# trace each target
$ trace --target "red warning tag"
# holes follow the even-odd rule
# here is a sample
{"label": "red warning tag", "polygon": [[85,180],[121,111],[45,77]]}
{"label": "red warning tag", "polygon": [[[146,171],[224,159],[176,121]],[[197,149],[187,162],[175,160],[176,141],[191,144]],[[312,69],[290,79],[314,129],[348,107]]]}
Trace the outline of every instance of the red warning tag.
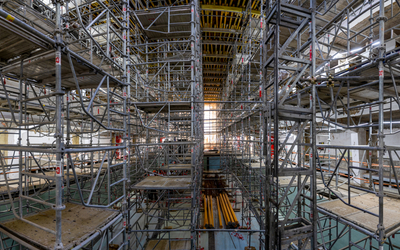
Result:
{"label": "red warning tag", "polygon": [[56,65],[61,65],[61,53],[60,52],[56,52],[56,58],[55,59]]}
{"label": "red warning tag", "polygon": [[60,161],[58,161],[56,167],[56,176],[62,176],[62,162]]}

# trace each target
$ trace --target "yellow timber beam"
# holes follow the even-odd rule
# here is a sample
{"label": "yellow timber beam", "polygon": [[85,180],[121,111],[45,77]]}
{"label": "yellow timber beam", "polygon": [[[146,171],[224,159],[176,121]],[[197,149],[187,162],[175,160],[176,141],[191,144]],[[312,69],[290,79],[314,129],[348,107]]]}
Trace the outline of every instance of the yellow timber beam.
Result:
{"label": "yellow timber beam", "polygon": [[[201,5],[201,9],[203,10],[214,11],[221,11],[226,12],[241,13],[239,14],[243,13],[243,9],[239,7],[226,6],[214,5]],[[260,11],[258,10],[252,10],[251,12],[253,15],[260,16]]]}

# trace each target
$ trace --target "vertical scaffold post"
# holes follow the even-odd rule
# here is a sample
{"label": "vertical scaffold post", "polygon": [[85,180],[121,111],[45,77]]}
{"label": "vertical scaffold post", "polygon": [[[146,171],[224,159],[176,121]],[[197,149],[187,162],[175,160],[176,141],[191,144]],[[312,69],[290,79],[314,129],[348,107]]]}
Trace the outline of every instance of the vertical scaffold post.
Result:
{"label": "vertical scaffold post", "polygon": [[384,33],[384,28],[386,19],[385,14],[384,1],[380,1],[379,10],[379,16],[376,21],[379,21],[379,62],[378,66],[379,74],[379,118],[378,145],[380,149],[378,153],[379,169],[379,194],[378,192],[379,200],[379,222],[378,226],[379,238],[379,250],[383,250],[385,241],[385,234],[383,222],[383,207],[383,199],[384,195],[383,190],[383,179],[384,175],[383,164],[383,159],[384,151],[382,150],[384,146],[384,109],[383,105],[384,95],[384,63],[385,49],[384,40],[385,42]]}
{"label": "vertical scaffold post", "polygon": [[[279,148],[279,143],[277,138],[279,137],[279,120],[277,114],[279,113],[278,109],[279,99],[279,60],[274,60],[274,94],[273,92],[274,100],[273,104],[274,106],[275,116],[273,119],[274,123],[273,126],[274,130],[273,132],[274,138],[273,145],[275,150]],[[276,208],[271,221],[270,230],[274,233],[270,235],[273,237],[269,247],[280,246],[280,238],[278,226],[279,224],[279,212],[277,208]],[[273,173],[271,173],[272,183],[278,183],[279,167],[279,159],[278,154],[274,151],[272,170],[273,168]],[[276,15],[276,20],[274,40],[275,47],[274,48],[274,57],[277,58],[279,57],[279,35],[275,35],[279,33],[280,15]],[[270,191],[275,197],[279,197],[278,186],[273,186]],[[276,1],[276,13],[280,13],[281,9],[280,0]]]}
{"label": "vertical scaffold post", "polygon": [[[311,249],[317,249],[317,225],[316,221],[318,220],[317,205],[317,199],[316,195],[317,191],[316,178],[316,162],[317,158],[316,143],[316,81],[312,85],[312,94],[311,92],[312,103],[311,101],[312,110],[311,139],[311,149],[310,166],[312,171],[311,176],[311,194],[312,198],[311,207],[311,213],[312,217],[311,220],[313,231],[311,242]],[[316,54],[316,36],[315,38],[316,30],[315,18],[316,12],[316,0],[310,0],[311,20],[311,29],[310,36],[312,40],[311,46],[311,55],[310,57],[311,61],[310,74],[311,78],[315,78]]]}
{"label": "vertical scaffold post", "polygon": [[[131,50],[130,43],[130,25],[129,21],[130,15],[130,6],[131,5],[127,4],[125,12],[126,18],[126,42],[127,46],[125,51],[127,60],[126,69],[127,76],[126,80],[127,88],[127,105],[126,109],[127,115],[127,122],[125,131],[127,136],[126,140],[126,144],[125,146],[127,151],[126,168],[126,181],[125,188],[128,192],[127,196],[125,200],[127,200],[127,229],[129,232],[130,226],[130,216],[131,218],[130,211],[131,213],[130,204],[130,194],[131,196],[130,185],[131,181],[130,176],[130,169],[131,163],[130,165],[131,153],[131,135],[130,124],[131,116],[130,112],[131,102],[131,94],[130,77],[131,79],[130,70],[130,48]],[[129,250],[130,244],[130,236],[128,235],[126,241]]]}
{"label": "vertical scaffold post", "polygon": [[[62,210],[64,209],[63,202],[63,167],[64,165],[62,161],[63,153],[63,146],[62,119],[63,119],[62,115],[63,95],[58,94],[56,97],[56,128],[54,136],[56,140],[56,208],[55,206],[56,214],[56,236],[55,249],[63,249],[62,238],[62,223],[61,219],[62,215]],[[57,93],[61,93],[62,91],[61,53],[62,47],[62,30],[61,7],[65,1],[62,0],[52,0],[55,5],[56,13],[56,27],[55,31],[56,49],[55,59],[56,81],[55,87]]]}
{"label": "vertical scaffold post", "polygon": [[[123,233],[123,242],[124,244],[123,249],[127,249],[127,245],[125,244],[127,241],[127,232],[126,228],[129,223],[127,220],[129,219],[127,209],[128,211],[127,202],[127,184],[128,176],[127,178],[128,160],[129,157],[128,152],[128,145],[129,141],[128,132],[128,116],[124,114],[123,121],[123,141],[124,149],[122,149],[123,153],[123,197],[122,204],[123,226],[125,229]],[[122,55],[123,59],[123,63],[122,67],[123,73],[123,102],[123,113],[127,115],[127,110],[128,108],[127,103],[129,99],[130,95],[128,88],[129,84],[128,79],[130,76],[128,75],[127,66],[128,53],[127,52],[128,49],[127,44],[129,24],[128,20],[127,9],[129,5],[128,1],[124,0],[122,3],[123,20],[122,21],[122,40],[123,45],[122,49],[123,53]]]}
{"label": "vertical scaffold post", "polygon": [[[195,54],[196,50],[195,46],[196,36],[195,16],[197,0],[191,0],[191,34],[190,38],[191,54],[191,77],[190,88],[191,92],[190,97],[191,112],[190,141],[195,141],[194,134],[194,124],[195,126],[194,119],[194,98],[195,92],[194,94],[195,82]],[[191,161],[192,169],[194,165],[194,171],[191,171],[191,178],[193,185],[191,192],[191,205],[193,209],[196,205],[195,190],[197,186],[195,182],[195,175],[197,171],[195,163],[195,145],[190,145],[191,149]],[[191,223],[191,245],[192,249],[197,248],[196,237],[196,231],[195,231],[197,223],[195,221],[194,211],[190,211],[192,220]]]}

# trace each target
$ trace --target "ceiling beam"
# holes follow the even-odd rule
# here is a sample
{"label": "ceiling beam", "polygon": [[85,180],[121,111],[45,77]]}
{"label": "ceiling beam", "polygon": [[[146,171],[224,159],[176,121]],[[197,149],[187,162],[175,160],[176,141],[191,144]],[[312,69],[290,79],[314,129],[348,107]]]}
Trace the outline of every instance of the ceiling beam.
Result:
{"label": "ceiling beam", "polygon": [[[186,38],[188,39],[190,35],[190,31],[186,32],[184,33],[186,34],[180,33],[170,33],[162,34],[158,33],[154,35],[156,36],[148,35],[148,40],[159,40],[168,39],[166,40],[173,38]],[[154,31],[153,33],[155,33]]]}
{"label": "ceiling beam", "polygon": [[228,58],[228,59],[232,58],[232,55],[226,54],[203,54],[203,57],[208,57],[223,58]]}
{"label": "ceiling beam", "polygon": [[236,44],[233,42],[228,41],[212,40],[202,40],[202,44],[220,45],[230,45],[232,46]]}
{"label": "ceiling beam", "polygon": [[213,70],[203,69],[203,73],[213,73],[222,74],[226,74],[227,73],[226,70],[222,71],[223,70]]}
{"label": "ceiling beam", "polygon": [[[135,11],[135,15],[139,16],[142,15],[146,16],[148,15],[161,14],[165,11],[164,10],[163,8],[152,9],[148,9],[146,8],[145,10],[141,10]],[[185,5],[180,5],[182,6],[178,6],[170,8],[171,13],[172,12],[176,12],[187,11],[189,12],[188,15],[190,14],[190,8],[192,7]]]}
{"label": "ceiling beam", "polygon": [[222,85],[220,83],[216,84],[218,83],[203,83],[204,87],[217,87]]}
{"label": "ceiling beam", "polygon": [[202,64],[205,65],[218,65],[227,66],[227,63],[225,62],[204,62],[204,60]]}
{"label": "ceiling beam", "polygon": [[231,29],[217,28],[202,28],[202,32],[209,32],[224,33],[235,34],[240,33],[240,30]]}
{"label": "ceiling beam", "polygon": [[[202,10],[215,11],[230,12],[237,13],[241,14],[244,13],[243,8],[237,7],[228,6],[214,5],[201,5],[201,8]],[[256,16],[260,16],[260,11],[258,10],[251,10],[251,13]]]}
{"label": "ceiling beam", "polygon": [[207,76],[203,77],[203,79],[224,79],[227,77],[223,76]]}
{"label": "ceiling beam", "polygon": [[[386,88],[384,88],[384,95],[387,96],[392,96],[392,97],[396,96],[396,92],[393,90]],[[377,93],[379,93],[379,87],[372,86],[370,87],[366,87],[366,89],[373,91]],[[391,86],[390,88],[392,88]]]}
{"label": "ceiling beam", "polygon": [[217,85],[218,86],[222,84],[222,83],[215,82],[211,82],[209,83],[205,82],[202,84],[207,85]]}

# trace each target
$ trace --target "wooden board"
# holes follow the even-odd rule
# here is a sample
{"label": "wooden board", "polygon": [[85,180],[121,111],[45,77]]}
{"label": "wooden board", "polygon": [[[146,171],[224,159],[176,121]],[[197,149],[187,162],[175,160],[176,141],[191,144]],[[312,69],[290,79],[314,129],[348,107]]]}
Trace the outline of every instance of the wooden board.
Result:
{"label": "wooden board", "polygon": [[[171,249],[176,250],[190,250],[191,248],[191,243],[189,239],[185,240],[174,241],[162,240],[149,240],[145,249],[146,250],[167,250]],[[171,243],[171,247],[169,247],[169,243]]]}
{"label": "wooden board", "polygon": [[[31,190],[35,188],[38,189],[40,188],[47,183],[45,179],[34,177],[28,176],[25,178],[29,179],[28,184],[28,190]],[[90,177],[90,170],[86,169],[78,168],[76,166],[75,170],[77,177]],[[11,194],[12,193],[19,192],[19,184],[14,181],[9,181],[10,183],[14,183],[9,185]],[[1,187],[0,185],[0,194],[4,194],[6,195],[8,194],[7,187],[6,185],[2,185]],[[74,180],[74,175],[72,169],[70,169],[69,172],[69,178],[70,180]],[[104,163],[101,173],[104,174],[108,165],[107,163]],[[46,175],[51,176],[55,176],[55,170],[51,172],[46,172]],[[68,171],[64,169],[64,181],[66,181],[68,173]],[[94,175],[96,175],[98,170],[99,169],[94,167]],[[22,189],[26,190],[26,185],[24,184]],[[49,181],[52,183],[55,181],[51,180]]]}
{"label": "wooden board", "polygon": [[186,156],[188,157],[178,157],[176,158],[180,161],[191,161],[191,156]]}
{"label": "wooden board", "polygon": [[[95,208],[83,207],[85,206],[69,203],[65,203],[66,208],[62,212],[62,241],[65,249],[68,249],[78,244],[119,213]],[[55,235],[52,234],[19,220],[13,219],[13,220],[0,224],[0,227],[5,231],[12,234],[23,241],[36,243],[46,249],[53,249],[55,244]],[[54,230],[56,226],[55,217],[55,210],[51,209],[25,217],[24,218],[41,226]]]}
{"label": "wooden board", "polygon": [[[45,185],[46,183],[45,179],[33,177],[26,177],[29,179],[28,186],[24,184],[23,185],[23,190],[31,190],[35,188],[38,189]],[[19,184],[12,181],[8,181],[11,183],[15,183],[9,185],[11,194],[12,193],[18,193],[19,191]],[[0,187],[0,194],[3,194],[7,195],[8,193],[7,186],[5,185]],[[48,175],[51,175],[51,172],[47,172]],[[52,182],[54,181],[49,181]]]}
{"label": "wooden board", "polygon": [[204,152],[204,156],[220,156],[220,153],[218,152]]}
{"label": "wooden board", "polygon": [[223,172],[220,170],[204,170],[203,173],[203,175],[208,174],[219,174]]}
{"label": "wooden board", "polygon": [[[10,184],[9,187],[10,187],[10,191],[11,193],[16,192],[20,191],[19,190],[19,184]],[[0,189],[0,194],[8,194],[8,191],[7,186],[1,186]]]}
{"label": "wooden board", "polygon": [[[86,171],[85,173],[84,169],[79,168],[75,168],[75,172],[78,177],[81,177],[90,176],[90,171]],[[72,169],[70,169],[69,172],[69,178],[72,179],[74,178],[74,174]],[[64,170],[64,178],[66,178],[68,174],[68,171],[66,170]],[[95,171],[94,173],[96,173]]]}
{"label": "wooden board", "polygon": [[[285,176],[281,176],[280,178],[279,176],[279,187],[287,187],[289,184],[292,178],[292,177]],[[298,178],[296,177],[293,182],[291,186],[292,187],[297,187],[298,183]],[[302,183],[303,182],[305,177],[303,175],[301,178]],[[307,182],[308,184],[310,180],[308,178]]]}
{"label": "wooden board", "polygon": [[[336,198],[336,200],[325,202],[318,204],[319,207],[330,212],[335,214],[347,220],[372,232],[375,232],[377,229],[378,221],[378,217],[364,212],[358,209],[349,206],[345,204],[340,200]],[[400,230],[400,200],[394,198],[384,197],[384,220],[383,224],[387,233],[395,229]],[[379,212],[379,206],[378,197],[373,194],[366,194],[354,197],[351,197],[351,204],[355,206],[376,214],[380,213]],[[349,201],[346,197],[345,202]],[[387,237],[391,235],[386,235]]]}
{"label": "wooden board", "polygon": [[189,189],[190,187],[191,181],[191,177],[173,177],[153,176],[149,176],[132,187],[135,189]]}
{"label": "wooden board", "polygon": [[[93,164],[93,168],[95,169],[99,169],[101,165],[101,162]],[[108,167],[108,162],[104,162],[102,168],[103,169],[107,169]],[[91,167],[91,165],[86,165],[88,166],[84,167],[90,169]]]}
{"label": "wooden board", "polygon": [[191,170],[191,166],[193,165],[190,164],[169,164],[171,165],[161,167],[160,169],[163,170]]}
{"label": "wooden board", "polygon": [[153,102],[149,103],[139,102],[138,103],[134,103],[138,109],[145,111],[147,113],[156,113],[158,112],[163,113],[167,113],[168,109],[172,111],[173,110],[191,111],[191,107],[190,102],[170,102],[167,106],[165,102]]}

